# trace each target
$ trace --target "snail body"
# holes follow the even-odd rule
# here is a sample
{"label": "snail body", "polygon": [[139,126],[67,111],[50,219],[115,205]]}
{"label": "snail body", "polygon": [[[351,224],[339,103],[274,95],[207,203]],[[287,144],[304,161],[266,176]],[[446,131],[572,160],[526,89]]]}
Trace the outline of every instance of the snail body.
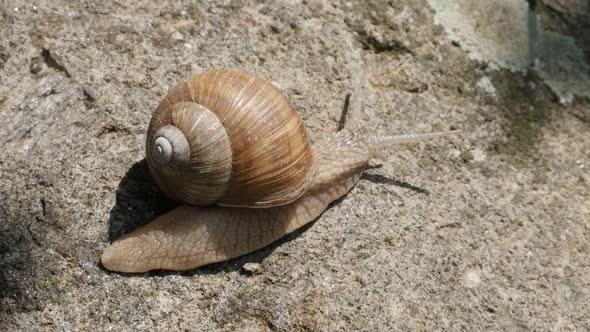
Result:
{"label": "snail body", "polygon": [[[230,179],[222,190],[216,190],[216,199],[185,198],[173,191],[192,181],[186,179],[188,175],[178,176],[182,169],[174,163],[160,161],[169,158],[170,145],[183,158],[181,164],[198,153],[186,148],[191,145],[165,131],[191,132],[187,128],[197,127],[206,120],[195,120],[194,109],[215,108],[200,98],[200,93],[216,89],[222,91],[225,83],[238,100],[220,102],[239,105],[255,105],[259,103],[243,99],[246,83],[236,90],[232,79],[221,80],[209,87],[195,79],[190,79],[173,90],[164,99],[154,113],[149,129],[146,152],[150,171],[163,191],[173,198],[189,204],[183,204],[115,241],[104,250],[101,260],[104,267],[110,270],[122,272],[142,272],[159,269],[172,270],[187,270],[240,256],[262,248],[317,218],[333,201],[344,195],[357,183],[370,160],[382,146],[412,142],[449,135],[458,131],[423,134],[378,137],[370,134],[358,123],[360,107],[351,110],[351,120],[344,129],[312,146],[299,116],[294,120],[274,120],[266,122],[287,126],[286,137],[278,146],[277,151],[285,156],[296,156],[296,161],[284,160],[274,167],[283,175],[275,178],[268,171],[241,175],[254,180],[258,174],[265,174],[262,178],[275,180],[288,179],[289,185],[272,187],[266,192],[258,192],[266,186],[242,189],[231,186],[239,184],[247,186],[253,182],[233,178],[236,167],[233,163],[228,166],[225,161],[239,159],[219,151],[209,158],[215,158],[213,165],[221,165],[221,171],[231,167],[230,175],[212,179],[215,187],[220,178]],[[264,102],[272,105],[287,104],[286,98],[269,84],[246,74],[232,71],[210,71],[199,77],[236,77],[247,82],[264,82],[250,96],[268,92],[280,101],[269,101]],[[231,112],[226,114],[222,112],[213,123],[211,128],[238,120],[236,124],[238,133],[248,132],[257,119],[231,119]],[[211,146],[211,151],[223,146],[224,136],[211,133],[216,143]],[[264,112],[263,118],[272,116],[272,112],[285,112],[287,118],[294,111],[290,106],[286,110]],[[265,168],[265,163],[243,164],[238,170],[251,171],[251,165]],[[226,146],[235,147],[236,143],[230,137]],[[277,158],[269,156],[261,158],[269,163]],[[258,147],[270,144],[258,135],[256,140],[266,142]],[[274,129],[267,128],[267,133],[278,132],[280,128]],[[167,177],[173,177],[172,184],[165,183]],[[189,190],[184,190],[192,194],[202,190]],[[267,151],[261,151],[252,155],[260,156]],[[167,167],[162,171],[157,168],[163,164]],[[233,132],[224,127],[229,137]],[[205,125],[199,131],[208,132]],[[216,205],[206,207],[196,206],[212,204]],[[184,104],[196,102],[197,106]],[[168,142],[162,142],[161,137],[165,137]],[[188,119],[188,124],[179,124]],[[199,139],[190,137],[187,141]],[[243,195],[242,201],[236,199]],[[194,165],[197,161],[187,162]]]}

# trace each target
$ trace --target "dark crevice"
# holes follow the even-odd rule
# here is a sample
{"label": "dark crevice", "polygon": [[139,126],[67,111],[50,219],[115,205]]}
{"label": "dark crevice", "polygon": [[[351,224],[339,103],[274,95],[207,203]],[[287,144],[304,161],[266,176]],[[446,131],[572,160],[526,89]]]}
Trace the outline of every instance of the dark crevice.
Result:
{"label": "dark crevice", "polygon": [[404,87],[405,92],[414,93],[420,94],[428,90],[429,87],[428,84],[419,82],[416,82],[416,83],[410,86]]}
{"label": "dark crevice", "polygon": [[[44,48],[41,53],[41,57],[48,68],[51,68],[64,73],[68,78],[72,78],[72,76],[66,68],[54,57],[49,49]],[[81,86],[84,99],[84,103],[87,109],[92,108],[96,100],[95,96],[86,88],[81,84],[75,80],[74,80],[77,84]],[[32,72],[39,70],[36,68],[34,69],[31,69]]]}
{"label": "dark crevice", "polygon": [[340,118],[338,127],[337,131],[341,131],[345,127],[347,114],[348,114],[350,106],[350,101],[352,94],[348,93],[345,97],[342,113]]}
{"label": "dark crevice", "polygon": [[131,133],[130,129],[120,124],[108,124],[104,126],[103,126],[96,135],[97,138],[100,138],[104,136],[109,134],[122,133],[130,134]]}
{"label": "dark crevice", "polygon": [[43,60],[48,67],[63,72],[67,77],[71,77],[70,73],[68,72],[66,68],[55,59],[51,54],[50,50],[46,48],[44,48],[41,53],[42,57]]}
{"label": "dark crevice", "polygon": [[93,105],[96,100],[96,99],[85,87],[82,88],[84,97],[84,102],[87,108],[89,108]]}
{"label": "dark crevice", "polygon": [[40,201],[42,208],[42,212],[44,217],[48,216],[47,215],[46,207],[46,203],[45,199],[42,198]]}
{"label": "dark crevice", "polygon": [[0,69],[3,69],[5,64],[8,60],[10,57],[10,56],[0,44]]}
{"label": "dark crevice", "polygon": [[528,4],[530,9],[534,11],[536,9],[537,5],[537,1],[535,0],[527,0]]}
{"label": "dark crevice", "polygon": [[484,305],[484,307],[486,311],[487,312],[492,314],[496,313],[497,310],[494,308],[488,305]]}
{"label": "dark crevice", "polygon": [[359,34],[360,40],[365,50],[371,50],[377,53],[390,52],[395,53],[406,54],[410,54],[414,55],[414,52],[409,48],[404,45],[399,41],[394,39],[386,40],[378,40],[375,36],[369,35],[361,31],[357,31]]}
{"label": "dark crevice", "polygon": [[461,228],[461,223],[457,222],[452,222],[450,223],[441,225],[437,227],[438,229],[453,228]]}

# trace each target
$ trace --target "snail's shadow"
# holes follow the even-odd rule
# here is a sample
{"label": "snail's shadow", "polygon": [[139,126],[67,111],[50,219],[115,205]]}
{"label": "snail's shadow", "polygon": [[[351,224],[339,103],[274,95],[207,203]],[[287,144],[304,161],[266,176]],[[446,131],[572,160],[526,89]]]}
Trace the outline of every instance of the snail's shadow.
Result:
{"label": "snail's shadow", "polygon": [[[401,181],[402,180],[391,179],[382,175],[376,174],[371,174],[366,172],[361,175],[361,180],[367,180],[367,181],[379,184],[390,185],[399,187],[407,189],[419,194],[430,195],[430,191],[426,189],[413,185],[407,182]],[[372,167],[372,169],[381,167],[381,165]]]}
{"label": "snail's shadow", "polygon": [[174,208],[177,204],[166,197],[157,186],[151,177],[148,170],[147,163],[144,159],[135,163],[127,172],[119,184],[116,194],[115,204],[110,213],[109,240],[111,242],[137,228],[147,223],[156,217]]}
{"label": "snail's shadow", "polygon": [[[137,162],[130,168],[121,181],[117,189],[115,204],[110,213],[109,234],[109,241],[111,242],[141,226],[148,223],[156,217],[169,211],[179,204],[167,198],[159,189],[151,177],[145,159]],[[260,263],[279,247],[297,238],[315,223],[322,216],[320,215],[310,223],[285,236],[266,247],[249,254],[245,255],[223,262],[208,265],[187,271],[155,271],[139,274],[149,276],[161,276],[170,274],[183,275],[215,274],[221,272],[230,272],[239,270],[245,263],[250,262]],[[392,179],[379,175],[364,173],[361,179],[376,183],[401,187],[423,194],[430,194],[427,190],[402,181]],[[344,195],[329,205],[326,211],[344,200],[347,195]],[[131,276],[136,274],[126,274]]]}

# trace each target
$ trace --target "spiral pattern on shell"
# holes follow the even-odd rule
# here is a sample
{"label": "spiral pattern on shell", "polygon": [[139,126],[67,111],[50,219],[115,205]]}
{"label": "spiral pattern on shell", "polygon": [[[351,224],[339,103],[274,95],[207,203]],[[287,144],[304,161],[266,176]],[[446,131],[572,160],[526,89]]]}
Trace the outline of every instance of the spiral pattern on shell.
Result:
{"label": "spiral pattern on shell", "polygon": [[302,120],[283,94],[269,83],[245,73],[227,70],[211,70],[182,82],[167,94],[154,112],[149,126],[146,145],[147,160],[150,172],[158,185],[168,196],[178,201],[194,205],[216,204],[233,206],[266,207],[288,204],[298,198],[310,187],[316,170],[310,141]]}

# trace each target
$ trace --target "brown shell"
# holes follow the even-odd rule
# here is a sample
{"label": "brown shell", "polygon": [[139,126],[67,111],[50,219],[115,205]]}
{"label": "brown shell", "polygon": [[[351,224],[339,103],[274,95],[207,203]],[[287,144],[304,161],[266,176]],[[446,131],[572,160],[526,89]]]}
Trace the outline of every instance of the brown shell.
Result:
{"label": "brown shell", "polygon": [[[215,203],[222,205],[256,207],[268,207],[286,204],[300,197],[309,187],[315,175],[315,168],[311,144],[302,120],[283,94],[269,83],[245,73],[229,70],[211,70],[182,82],[167,94],[154,112],[149,128],[146,147],[150,172],[165,193],[173,198],[190,204],[201,205],[212,204],[210,195],[200,199],[179,197],[178,191],[187,191],[188,181],[208,187],[207,179],[176,173],[189,171],[195,173],[190,168],[161,171],[160,166],[150,156],[155,133],[161,126],[172,125],[177,121],[188,116],[173,116],[173,113],[186,107],[176,107],[176,111],[174,105],[181,103],[195,103],[213,112],[225,129],[231,149],[231,170],[229,178],[225,184],[220,183],[220,177],[216,178],[212,186],[224,192],[218,197],[214,197]],[[178,126],[187,138],[191,156],[189,167],[197,162],[195,145],[208,140],[208,134],[197,138],[190,136],[202,134],[195,130],[187,134],[188,125]],[[166,180],[161,178],[163,173],[173,174],[175,178],[172,184],[165,184]],[[202,190],[190,190],[196,194]],[[213,146],[224,145],[216,142]],[[218,174],[224,174],[223,168]],[[209,169],[217,165],[209,165]]]}

